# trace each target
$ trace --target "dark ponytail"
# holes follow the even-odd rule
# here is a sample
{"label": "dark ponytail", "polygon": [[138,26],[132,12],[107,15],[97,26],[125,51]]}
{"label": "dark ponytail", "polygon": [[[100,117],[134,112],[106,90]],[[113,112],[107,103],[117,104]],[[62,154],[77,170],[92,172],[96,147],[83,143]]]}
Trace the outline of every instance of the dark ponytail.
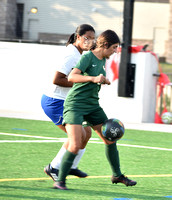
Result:
{"label": "dark ponytail", "polygon": [[81,35],[83,35],[88,31],[93,31],[95,34],[95,31],[93,27],[91,25],[87,24],[80,24],[82,25],[78,26],[75,32],[75,33],[72,34],[69,38],[67,43],[66,44],[67,47],[69,44],[73,44],[76,40],[77,39],[77,35],[83,36]]}
{"label": "dark ponytail", "polygon": [[67,47],[69,44],[73,44],[76,40],[76,36],[74,32],[72,35],[71,34],[66,44]]}

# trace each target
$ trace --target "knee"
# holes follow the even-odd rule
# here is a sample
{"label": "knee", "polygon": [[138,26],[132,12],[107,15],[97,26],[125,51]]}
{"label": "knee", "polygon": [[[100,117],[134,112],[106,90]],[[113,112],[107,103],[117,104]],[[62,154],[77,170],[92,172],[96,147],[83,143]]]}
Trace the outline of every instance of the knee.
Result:
{"label": "knee", "polygon": [[92,134],[91,127],[85,127],[86,135],[86,139],[89,140],[90,139]]}
{"label": "knee", "polygon": [[69,145],[68,150],[73,153],[76,154],[77,154],[80,149],[81,149],[82,145],[80,144],[71,144],[73,145]]}

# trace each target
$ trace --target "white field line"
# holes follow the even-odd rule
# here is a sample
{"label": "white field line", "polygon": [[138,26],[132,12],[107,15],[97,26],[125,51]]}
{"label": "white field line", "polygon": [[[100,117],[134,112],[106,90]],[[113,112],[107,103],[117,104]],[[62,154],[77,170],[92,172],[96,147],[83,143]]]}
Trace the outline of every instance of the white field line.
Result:
{"label": "white field line", "polygon": [[[0,140],[0,143],[43,143],[60,142],[64,142],[68,139],[66,138],[53,138],[49,137],[35,136],[26,135],[18,134],[4,133],[0,133],[2,135],[7,135],[23,137],[39,138],[44,139],[50,139],[48,140]],[[139,145],[122,144],[117,144],[118,146],[122,146],[138,148],[151,149],[155,150],[172,151],[172,149],[156,147],[143,146]],[[95,141],[89,141],[89,143],[104,144],[103,142]],[[100,140],[97,138],[92,138],[92,140]]]}
{"label": "white field line", "polygon": [[0,140],[0,143],[62,143],[66,141],[68,139],[66,138],[61,138],[63,139],[55,140]]}
{"label": "white field line", "polygon": [[20,134],[6,133],[0,133],[0,135],[6,135],[13,136],[26,137],[35,138],[46,139],[50,139],[54,140],[55,139],[60,139],[58,138],[48,137],[40,136],[36,136],[28,135]]}
{"label": "white field line", "polygon": [[168,151],[172,151],[172,149],[165,148],[155,147],[151,147],[145,146],[135,145],[123,144],[119,144],[117,145],[122,146],[132,147],[141,148],[150,149],[161,150]]}
{"label": "white field line", "polygon": [[[52,137],[38,136],[28,135],[20,134],[6,133],[0,133],[0,135],[4,135],[15,136],[23,137],[36,138],[42,139],[55,140],[66,140],[67,138],[68,137],[64,138],[56,138]],[[90,140],[99,140],[99,138],[90,138]]]}

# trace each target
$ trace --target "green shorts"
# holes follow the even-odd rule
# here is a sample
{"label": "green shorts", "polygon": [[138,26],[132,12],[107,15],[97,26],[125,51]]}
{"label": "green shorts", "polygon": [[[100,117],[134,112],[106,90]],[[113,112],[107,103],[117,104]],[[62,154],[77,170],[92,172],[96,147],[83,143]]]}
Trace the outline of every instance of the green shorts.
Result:
{"label": "green shorts", "polygon": [[87,111],[83,109],[84,110],[77,110],[79,109],[73,110],[66,110],[63,114],[63,119],[64,117],[63,124],[77,124],[82,125],[84,121],[89,122],[87,123],[91,125],[89,126],[94,126],[102,123],[106,120],[108,119],[105,113],[101,107],[96,107],[98,108]]}

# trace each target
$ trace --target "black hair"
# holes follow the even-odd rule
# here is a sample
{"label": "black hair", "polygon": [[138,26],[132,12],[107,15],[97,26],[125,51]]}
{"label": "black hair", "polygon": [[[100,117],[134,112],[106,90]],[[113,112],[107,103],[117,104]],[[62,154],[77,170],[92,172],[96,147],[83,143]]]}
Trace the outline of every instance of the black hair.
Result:
{"label": "black hair", "polygon": [[120,45],[120,40],[117,34],[113,30],[109,30],[109,29],[101,33],[97,39],[96,47],[100,47],[105,46],[108,48],[113,44],[119,43]]}
{"label": "black hair", "polygon": [[80,24],[82,25],[78,26],[75,32],[76,33],[71,34],[69,38],[67,43],[66,44],[67,47],[69,44],[73,44],[76,40],[77,36],[78,35],[82,36],[83,35],[88,31],[93,31],[95,34],[95,31],[93,27],[91,25],[87,24]]}

